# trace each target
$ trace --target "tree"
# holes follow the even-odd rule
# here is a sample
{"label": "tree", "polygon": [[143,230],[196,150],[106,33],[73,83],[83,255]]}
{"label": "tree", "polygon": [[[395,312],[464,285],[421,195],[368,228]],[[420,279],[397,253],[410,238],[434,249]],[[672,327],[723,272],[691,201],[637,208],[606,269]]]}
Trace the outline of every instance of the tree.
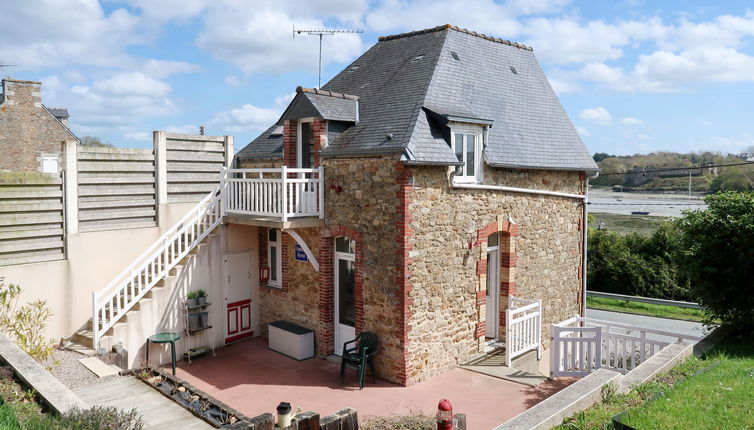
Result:
{"label": "tree", "polygon": [[741,169],[731,168],[726,170],[715,178],[710,184],[710,190],[714,192],[723,191],[750,191],[754,190],[754,172],[748,171],[744,171]]}
{"label": "tree", "polygon": [[80,140],[81,146],[96,147],[113,147],[113,145],[103,141],[99,137],[93,136],[83,136]]}
{"label": "tree", "polygon": [[706,196],[705,201],[708,205],[708,210],[688,212],[685,216],[676,220],[675,224],[680,233],[679,260],[680,267],[691,280],[692,293],[700,303],[706,307],[710,315],[746,333],[754,332],[754,256],[754,192],[723,192]]}

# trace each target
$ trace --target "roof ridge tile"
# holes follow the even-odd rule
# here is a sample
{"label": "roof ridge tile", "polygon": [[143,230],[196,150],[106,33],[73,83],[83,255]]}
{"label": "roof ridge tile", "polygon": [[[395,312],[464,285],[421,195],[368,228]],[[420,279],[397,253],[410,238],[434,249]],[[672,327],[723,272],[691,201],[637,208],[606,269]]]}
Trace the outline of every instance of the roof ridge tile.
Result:
{"label": "roof ridge tile", "polygon": [[410,37],[434,32],[452,30],[494,42],[503,44],[529,51],[533,51],[533,48],[524,44],[500,38],[490,36],[463,28],[450,24],[446,24],[430,28],[410,32],[395,34],[394,35],[380,36],[378,39],[380,42]]}
{"label": "roof ridge tile", "polygon": [[353,100],[357,100],[360,98],[357,96],[328,90],[324,90],[315,88],[306,88],[299,85],[296,89],[296,93],[308,93],[318,95],[329,96],[329,97],[346,99]]}

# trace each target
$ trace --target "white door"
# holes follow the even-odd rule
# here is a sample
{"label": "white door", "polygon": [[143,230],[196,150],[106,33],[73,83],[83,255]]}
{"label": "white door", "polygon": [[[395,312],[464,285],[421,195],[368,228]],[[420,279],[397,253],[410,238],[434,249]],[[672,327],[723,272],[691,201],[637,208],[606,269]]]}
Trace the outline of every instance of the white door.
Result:
{"label": "white door", "polygon": [[496,233],[489,236],[488,240],[487,255],[487,278],[485,335],[486,338],[494,339],[498,339],[499,317],[499,288],[500,284],[499,279],[499,235]]}
{"label": "white door", "polygon": [[334,285],[335,349],[336,355],[342,355],[343,343],[355,339],[355,242],[346,237],[339,237],[335,239],[335,271],[334,275],[335,279]]}
{"label": "white door", "polygon": [[224,342],[229,343],[259,334],[259,312],[258,289],[256,283],[256,277],[251,274],[256,273],[250,251],[225,255],[224,259],[226,274],[226,282],[224,307]]}

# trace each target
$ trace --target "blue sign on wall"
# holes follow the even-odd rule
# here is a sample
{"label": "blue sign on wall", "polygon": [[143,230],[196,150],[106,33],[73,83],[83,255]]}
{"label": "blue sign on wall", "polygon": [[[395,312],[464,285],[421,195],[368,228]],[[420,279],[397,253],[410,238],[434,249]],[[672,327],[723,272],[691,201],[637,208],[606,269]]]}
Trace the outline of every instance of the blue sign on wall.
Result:
{"label": "blue sign on wall", "polygon": [[295,244],[295,259],[298,261],[304,262],[308,262],[308,258],[306,254],[302,248],[299,244]]}

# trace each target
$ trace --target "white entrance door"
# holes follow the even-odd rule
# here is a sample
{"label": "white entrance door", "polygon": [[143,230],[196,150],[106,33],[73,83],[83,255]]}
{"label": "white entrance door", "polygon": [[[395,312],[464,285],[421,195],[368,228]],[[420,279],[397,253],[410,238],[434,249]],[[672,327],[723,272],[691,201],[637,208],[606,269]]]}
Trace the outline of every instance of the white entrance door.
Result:
{"label": "white entrance door", "polygon": [[486,309],[485,334],[485,338],[498,339],[499,317],[499,288],[500,284],[499,279],[499,235],[496,233],[488,236],[487,259]]}
{"label": "white entrance door", "polygon": [[256,284],[256,277],[251,275],[257,271],[251,269],[257,265],[255,265],[250,252],[227,254],[224,258],[225,268],[227,276],[226,281],[224,309],[225,318],[224,337],[224,342],[228,343],[247,338],[259,333],[259,313],[258,288]]}
{"label": "white entrance door", "polygon": [[346,237],[339,237],[335,239],[335,276],[334,288],[335,346],[335,353],[341,356],[344,342],[355,339],[355,242]]}

